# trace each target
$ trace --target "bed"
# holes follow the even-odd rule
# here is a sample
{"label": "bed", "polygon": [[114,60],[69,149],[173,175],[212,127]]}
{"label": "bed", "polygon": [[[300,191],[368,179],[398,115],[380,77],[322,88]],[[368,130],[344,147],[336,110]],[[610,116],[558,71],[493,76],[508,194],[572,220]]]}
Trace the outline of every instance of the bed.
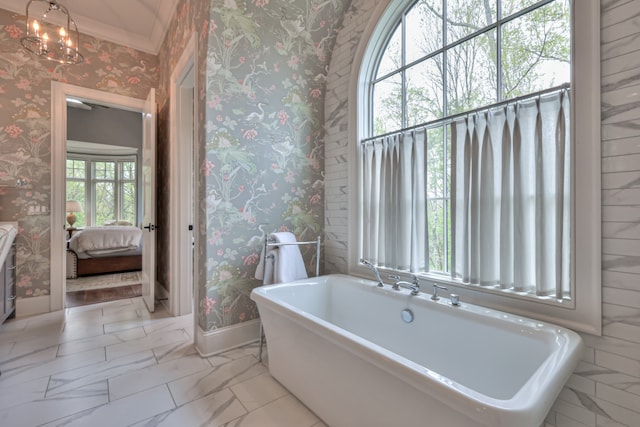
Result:
{"label": "bed", "polygon": [[141,248],[142,232],[139,228],[131,226],[102,226],[98,227],[88,227],[75,233],[68,242],[67,253],[67,278],[73,278],[90,275],[99,274],[141,270],[142,266],[142,255]]}

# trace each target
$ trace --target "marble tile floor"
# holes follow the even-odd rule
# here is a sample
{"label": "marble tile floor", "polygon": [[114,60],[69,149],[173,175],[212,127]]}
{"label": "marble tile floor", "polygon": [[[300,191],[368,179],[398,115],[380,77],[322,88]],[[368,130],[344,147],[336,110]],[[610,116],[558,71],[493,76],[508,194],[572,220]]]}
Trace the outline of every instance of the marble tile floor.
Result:
{"label": "marble tile floor", "polygon": [[147,312],[141,297],[92,305],[69,308],[63,311],[7,321],[0,329],[0,427],[52,426],[136,426],[311,427],[326,427],[317,417],[269,375],[267,367],[257,360],[258,345],[253,344],[208,358],[200,357],[193,346],[193,316],[172,317],[159,305],[154,313]]}

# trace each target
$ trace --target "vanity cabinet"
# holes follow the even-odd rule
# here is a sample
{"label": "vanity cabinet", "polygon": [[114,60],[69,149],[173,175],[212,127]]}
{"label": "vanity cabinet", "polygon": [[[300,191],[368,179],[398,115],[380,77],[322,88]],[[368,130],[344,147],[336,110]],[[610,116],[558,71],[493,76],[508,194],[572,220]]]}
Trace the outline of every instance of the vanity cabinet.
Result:
{"label": "vanity cabinet", "polygon": [[16,289],[16,243],[14,239],[7,256],[0,270],[0,302],[2,305],[2,310],[0,310],[0,324],[4,322],[7,318],[11,318],[15,317]]}

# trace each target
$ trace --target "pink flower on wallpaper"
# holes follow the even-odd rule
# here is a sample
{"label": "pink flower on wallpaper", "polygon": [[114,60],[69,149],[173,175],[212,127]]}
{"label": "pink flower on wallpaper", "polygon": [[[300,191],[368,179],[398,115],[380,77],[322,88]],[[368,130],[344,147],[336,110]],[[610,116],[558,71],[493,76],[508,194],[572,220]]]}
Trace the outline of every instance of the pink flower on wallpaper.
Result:
{"label": "pink flower on wallpaper", "polygon": [[213,109],[214,108],[219,105],[221,100],[219,96],[217,95],[216,95],[208,102],[208,106]]}
{"label": "pink flower on wallpaper", "polygon": [[289,170],[289,171],[285,177],[284,176],[284,180],[288,183],[292,183],[295,182],[295,175],[293,171],[291,170]]}
{"label": "pink flower on wallpaper", "polygon": [[[241,312],[243,313],[240,313],[239,318],[240,321],[244,321],[246,317],[246,316],[245,312]],[[269,0],[264,0],[267,1]]]}
{"label": "pink flower on wallpaper", "polygon": [[249,255],[243,257],[243,261],[244,265],[251,266],[249,265],[254,265],[258,262],[259,258],[259,256],[257,253],[253,253]]}
{"label": "pink flower on wallpaper", "polygon": [[246,60],[247,59],[243,56],[239,57],[239,62],[242,64],[244,64]]}
{"label": "pink flower on wallpaper", "polygon": [[31,82],[28,79],[22,78],[16,83],[16,87],[19,89],[24,90],[31,90],[31,85],[30,87]]}
{"label": "pink flower on wallpaper", "polygon": [[288,113],[284,110],[280,110],[277,114],[277,117],[281,125],[285,125],[287,122],[289,118],[289,117]]}
{"label": "pink flower on wallpaper", "polygon": [[210,160],[206,159],[205,160],[203,166],[203,168],[204,176],[208,176],[207,177],[211,175],[211,173],[215,167],[215,165]]}
{"label": "pink flower on wallpaper", "polygon": [[12,124],[5,127],[5,132],[12,138],[17,138],[23,133],[23,129],[19,127],[14,124]]}
{"label": "pink flower on wallpaper", "polygon": [[215,299],[209,298],[210,297],[205,297],[202,304],[204,312],[205,315],[209,315],[211,312],[216,303]]}
{"label": "pink flower on wallpaper", "polygon": [[9,34],[9,37],[14,39],[19,38],[23,35],[23,31],[17,26],[14,24],[12,24],[5,27],[6,32]]}
{"label": "pink flower on wallpaper", "polygon": [[264,8],[269,2],[269,0],[252,0],[252,3],[256,5],[258,7]]}
{"label": "pink flower on wallpaper", "polygon": [[130,84],[136,85],[140,83],[141,81],[141,79],[137,77],[129,76],[128,75],[127,80]]}
{"label": "pink flower on wallpaper", "polygon": [[240,185],[238,188],[239,193],[240,192],[244,192],[245,188],[245,186],[244,185]]}
{"label": "pink flower on wallpaper", "polygon": [[314,98],[318,98],[321,96],[322,92],[319,88],[315,88],[310,91],[310,95]]}
{"label": "pink flower on wallpaper", "polygon": [[111,62],[111,57],[109,52],[103,52],[98,55],[98,59],[106,63]]}
{"label": "pink flower on wallpaper", "polygon": [[255,129],[247,129],[249,130],[244,130],[242,131],[243,135],[244,138],[248,140],[254,140],[258,133]]}
{"label": "pink flower on wallpaper", "polygon": [[299,60],[299,59],[296,54],[292,55],[289,61],[288,62],[289,67],[292,68],[296,68]]}
{"label": "pink flower on wallpaper", "polygon": [[212,235],[210,239],[209,238],[209,243],[213,245],[216,245],[222,234],[219,230],[215,230]]}
{"label": "pink flower on wallpaper", "polygon": [[310,203],[313,204],[317,204],[319,203],[321,199],[320,195],[316,194],[310,197]]}

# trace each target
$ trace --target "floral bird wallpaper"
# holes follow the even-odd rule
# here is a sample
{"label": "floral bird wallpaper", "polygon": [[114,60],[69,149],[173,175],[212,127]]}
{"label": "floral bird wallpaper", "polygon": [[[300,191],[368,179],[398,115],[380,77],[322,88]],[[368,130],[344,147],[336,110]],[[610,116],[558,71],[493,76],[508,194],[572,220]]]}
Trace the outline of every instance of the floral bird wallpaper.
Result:
{"label": "floral bird wallpaper", "polygon": [[[24,29],[24,17],[0,9],[0,106],[4,122],[0,124],[0,182],[15,182],[15,178],[29,177],[26,187],[0,187],[0,220],[19,220],[18,256],[19,298],[50,294],[50,222],[48,212],[26,216],[30,205],[50,206],[50,85],[53,80],[144,99],[151,87],[158,88],[158,253],[158,281],[168,288],[168,262],[169,150],[169,79],[186,43],[195,31],[198,42],[198,83],[197,90],[199,137],[197,144],[197,231],[196,301],[199,327],[207,331],[258,318],[257,308],[249,298],[250,291],[261,284],[254,276],[265,236],[274,231],[292,231],[299,240],[315,240],[324,230],[324,118],[325,84],[333,46],[349,0],[182,0],[178,5],[159,55],[151,55],[81,34],[82,51],[87,61],[79,66],[62,66],[38,60],[23,52],[18,41]],[[315,268],[315,247],[301,247],[310,274]]]}
{"label": "floral bird wallpaper", "polygon": [[[335,40],[348,1],[225,0],[212,2],[208,27],[208,48],[206,62],[205,144],[200,170],[204,192],[201,208],[203,272],[205,287],[200,289],[200,327],[209,330],[256,318],[257,310],[249,298],[250,291],[261,283],[254,277],[265,235],[275,231],[291,231],[300,240],[315,240],[322,231],[324,216],[324,127],[324,102],[326,74]],[[315,247],[302,247],[303,256],[311,273],[315,264]]]}
{"label": "floral bird wallpaper", "polygon": [[[0,9],[0,220],[19,221],[19,234],[17,240],[17,298],[25,298],[50,295],[50,242],[51,124],[51,80],[75,85],[145,99],[150,88],[158,86],[156,56],[87,36],[81,35],[81,49],[86,59],[83,64],[70,66],[35,58],[23,50],[19,41],[25,30],[25,17]],[[16,179],[25,180],[26,185],[19,187],[15,185]]]}

